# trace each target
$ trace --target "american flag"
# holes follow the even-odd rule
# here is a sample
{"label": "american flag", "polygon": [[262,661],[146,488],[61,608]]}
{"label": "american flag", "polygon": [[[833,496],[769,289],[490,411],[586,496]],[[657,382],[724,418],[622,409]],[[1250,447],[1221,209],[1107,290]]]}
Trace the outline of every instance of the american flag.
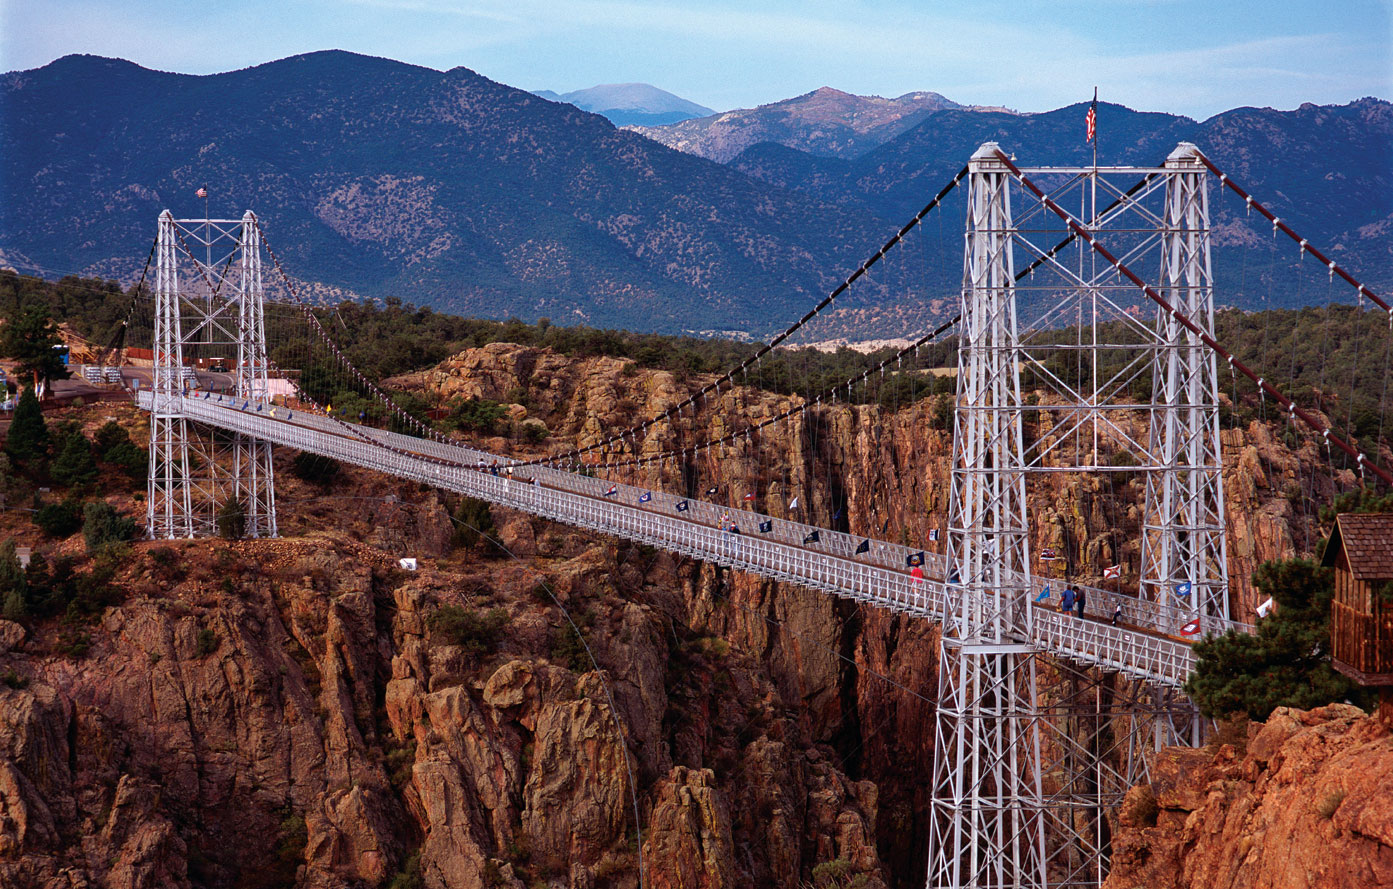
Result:
{"label": "american flag", "polygon": [[206,187],[200,187],[196,192],[196,197],[202,199],[207,198],[207,192]]}
{"label": "american flag", "polygon": [[1090,143],[1096,141],[1096,121],[1097,99],[1097,91],[1095,87],[1095,95],[1086,116],[1086,143]]}

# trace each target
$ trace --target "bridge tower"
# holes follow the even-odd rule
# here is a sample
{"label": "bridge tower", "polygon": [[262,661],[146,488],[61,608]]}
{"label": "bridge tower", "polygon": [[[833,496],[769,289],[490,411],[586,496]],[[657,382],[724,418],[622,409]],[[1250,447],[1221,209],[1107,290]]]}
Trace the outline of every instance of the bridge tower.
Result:
{"label": "bridge tower", "polygon": [[[1201,630],[1213,618],[1228,619],[1229,613],[1224,493],[1220,461],[1217,358],[1196,334],[1158,306],[1155,315],[1159,338],[1152,366],[1153,405],[1150,413],[1149,443],[1156,462],[1147,477],[1142,544],[1141,594],[1155,601],[1173,602],[1200,621]],[[1182,142],[1166,160],[1167,177],[1161,233],[1160,294],[1211,337],[1214,329],[1207,172],[1194,145]]]}
{"label": "bridge tower", "polygon": [[147,497],[147,534],[154,539],[174,539],[217,534],[220,507],[239,505],[246,537],[277,537],[273,467],[269,443],[246,436],[215,431],[186,419],[182,400],[198,392],[198,379],[190,363],[196,358],[234,359],[230,379],[218,394],[239,400],[251,408],[269,403],[268,358],[265,330],[260,231],[250,210],[239,220],[178,220],[166,209],[158,221],[149,477]]}
{"label": "bridge tower", "polygon": [[[1026,486],[1061,486],[1059,472],[1083,474],[1072,496],[1105,498],[1140,474],[1147,482],[1138,583],[1166,603],[1189,581],[1190,599],[1157,611],[1158,630],[1174,635],[1194,614],[1228,618],[1215,365],[1198,337],[1165,312],[1152,313],[1139,289],[1087,246],[1086,239],[1103,237],[1131,269],[1159,253],[1163,290],[1176,308],[1212,333],[1213,299],[1209,266],[1207,180],[1196,148],[1182,143],[1162,167],[1019,168],[993,143],[986,143],[969,161],[966,235],[946,566],[952,606],[942,631],[928,876],[929,889],[1099,887],[1108,873],[1111,822],[1128,787],[1145,779],[1148,752],[1163,745],[1200,742],[1202,723],[1184,695],[1120,679],[1104,669],[1045,655],[1028,641],[1048,632],[1086,632],[1085,620],[1035,603],[1050,600],[1032,565],[1031,538],[1051,540],[1026,512]],[[1098,540],[1063,540],[1076,566],[1085,556],[1122,564],[1131,545],[1113,532]],[[1017,250],[1039,271],[1015,280]],[[1148,436],[1133,431],[1140,413],[1148,415]],[[1055,190],[1051,196],[1026,179],[1036,175]],[[1069,213],[1071,226],[1057,221],[1055,210]],[[1129,189],[1117,180],[1139,177]],[[1012,190],[1021,216],[1013,217]]]}

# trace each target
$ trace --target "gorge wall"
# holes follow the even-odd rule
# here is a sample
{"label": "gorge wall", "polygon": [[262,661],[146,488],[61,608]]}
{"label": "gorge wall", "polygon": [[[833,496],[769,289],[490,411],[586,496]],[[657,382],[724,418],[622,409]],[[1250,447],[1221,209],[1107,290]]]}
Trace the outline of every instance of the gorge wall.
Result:
{"label": "gorge wall", "polygon": [[[502,510],[491,513],[507,555],[454,546],[449,500],[421,487],[348,469],[329,489],[280,476],[283,540],[134,545],[115,578],[122,599],[83,626],[62,619],[0,628],[0,884],[17,886],[382,887],[395,877],[429,887],[634,887],[641,856],[649,887],[917,886],[923,876],[938,637],[935,626]],[[899,409],[822,404],[809,419],[625,479],[698,491],[717,484],[733,504],[752,491],[759,509],[781,516],[796,493],[805,519],[911,543],[946,525],[950,436],[941,406],[929,399]],[[497,344],[460,354],[434,370],[396,382],[433,397],[474,396],[510,402],[510,427],[538,419],[551,431],[546,443],[487,437],[477,443],[510,454],[587,443],[667,408],[700,384],[614,359],[571,359],[543,350]],[[1308,498],[1334,489],[1315,448],[1288,451],[1265,425],[1225,431],[1232,570],[1241,617],[1255,600],[1243,581],[1256,562],[1313,546]],[[1141,482],[1057,475],[1032,498],[1033,544],[1064,553],[1069,576],[1090,579],[1118,560],[1135,574]],[[792,399],[738,386],[636,444],[641,453],[696,443],[783,411]],[[3,536],[36,537],[23,515],[5,512]],[[80,537],[41,545],[84,562]],[[72,409],[85,425],[99,424],[111,406]],[[110,497],[129,512],[141,510],[133,488]],[[637,789],[643,840],[636,836],[630,789]],[[415,574],[395,567],[405,554],[422,559]],[[73,633],[85,633],[90,648],[75,656]],[[138,431],[143,418],[127,410],[121,420]]]}

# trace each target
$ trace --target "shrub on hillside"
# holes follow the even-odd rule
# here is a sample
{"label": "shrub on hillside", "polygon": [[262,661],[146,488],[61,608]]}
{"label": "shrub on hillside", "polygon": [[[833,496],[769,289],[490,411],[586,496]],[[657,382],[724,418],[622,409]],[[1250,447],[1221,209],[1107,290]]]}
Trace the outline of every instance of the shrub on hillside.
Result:
{"label": "shrub on hillside", "polygon": [[503,630],[510,621],[510,615],[502,608],[492,608],[485,612],[455,605],[445,605],[436,610],[427,621],[431,631],[447,643],[459,646],[469,653],[486,653],[495,650],[501,638]]}
{"label": "shrub on hillside", "polygon": [[39,505],[34,515],[34,523],[47,535],[56,538],[66,538],[80,529],[83,521],[83,502],[73,497],[64,501]]}
{"label": "shrub on hillside", "polygon": [[86,504],[83,510],[83,519],[82,532],[89,552],[95,552],[107,546],[132,540],[138,531],[135,521],[118,513],[112,506],[104,501],[93,501]]}
{"label": "shrub on hillside", "polygon": [[326,485],[338,476],[341,471],[341,464],[332,458],[306,451],[302,451],[291,460],[291,470],[292,474],[304,481],[320,485]]}

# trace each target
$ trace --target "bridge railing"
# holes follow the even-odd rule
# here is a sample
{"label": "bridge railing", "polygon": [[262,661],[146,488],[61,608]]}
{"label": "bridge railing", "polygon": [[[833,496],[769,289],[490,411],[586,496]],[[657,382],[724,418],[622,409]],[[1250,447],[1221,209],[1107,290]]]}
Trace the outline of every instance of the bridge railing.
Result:
{"label": "bridge railing", "polygon": [[[692,500],[686,513],[668,511],[681,498],[655,491],[642,509],[635,500],[640,488],[616,485],[616,495],[605,496],[612,483],[560,471],[529,467],[527,478],[476,469],[481,456],[489,468],[493,454],[364,428],[361,433],[374,441],[362,441],[333,420],[299,412],[244,409],[234,403],[188,396],[176,407],[189,419],[498,503],[545,517],[683,553],[704,560],[922,616],[941,619],[946,606],[958,611],[967,595],[981,595],[935,578],[914,578],[899,563],[891,567],[854,554],[854,545],[863,539],[827,531],[839,552],[804,547],[801,535],[813,527],[774,519],[787,525],[780,534],[735,534],[718,526],[725,508]],[[1038,608],[1031,610],[1035,625],[1020,637],[1050,652],[1110,666],[1135,676],[1173,686],[1181,684],[1189,673],[1194,659],[1187,643]],[[900,560],[908,548],[882,542],[878,559]],[[625,503],[614,500],[625,489],[635,497]],[[150,393],[138,394],[139,404],[149,409]]]}

